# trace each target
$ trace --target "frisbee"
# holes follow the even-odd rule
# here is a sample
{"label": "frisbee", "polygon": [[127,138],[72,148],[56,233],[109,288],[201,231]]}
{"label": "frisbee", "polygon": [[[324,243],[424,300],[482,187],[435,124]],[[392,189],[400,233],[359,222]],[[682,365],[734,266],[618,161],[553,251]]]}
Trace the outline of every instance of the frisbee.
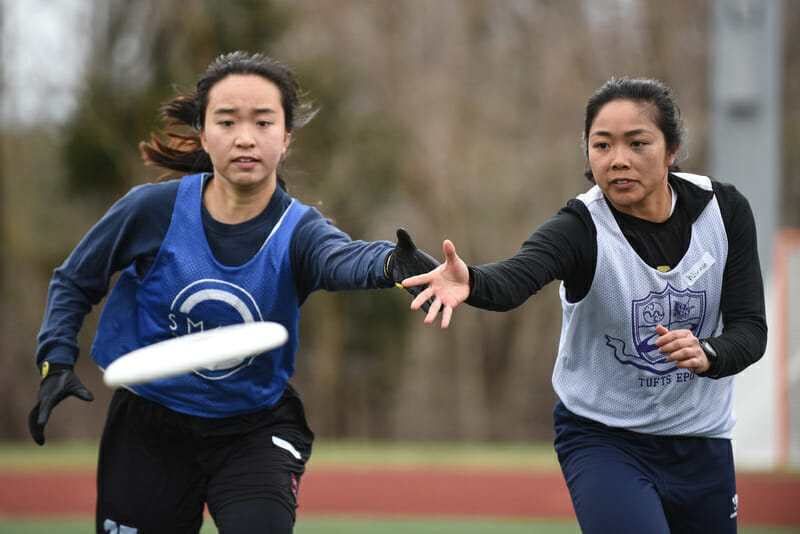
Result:
{"label": "frisbee", "polygon": [[288,341],[288,333],[285,327],[278,323],[258,321],[226,326],[182,336],[152,344],[130,352],[112,362],[105,370],[103,379],[106,385],[113,388],[123,385],[133,385],[176,376],[200,369],[223,369],[235,366],[248,357],[255,356],[282,346]]}

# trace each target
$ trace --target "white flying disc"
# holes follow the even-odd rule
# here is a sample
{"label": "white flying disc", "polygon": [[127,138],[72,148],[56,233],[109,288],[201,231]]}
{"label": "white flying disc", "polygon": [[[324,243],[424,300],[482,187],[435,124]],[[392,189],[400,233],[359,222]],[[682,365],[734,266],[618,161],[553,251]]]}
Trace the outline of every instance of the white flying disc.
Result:
{"label": "white flying disc", "polygon": [[215,369],[232,367],[245,359],[280,347],[288,341],[288,332],[280,323],[259,321],[221,327],[197,333],[189,334],[160,342],[132,351],[114,361],[104,370],[104,383],[111,388],[123,385],[132,385],[175,376],[201,369]]}

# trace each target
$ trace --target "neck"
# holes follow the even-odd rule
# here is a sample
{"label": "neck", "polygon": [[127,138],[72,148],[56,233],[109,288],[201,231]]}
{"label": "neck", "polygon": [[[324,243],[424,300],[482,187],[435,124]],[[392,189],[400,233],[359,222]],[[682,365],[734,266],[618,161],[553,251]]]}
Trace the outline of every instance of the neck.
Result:
{"label": "neck", "polygon": [[237,187],[222,180],[212,176],[205,188],[203,195],[203,202],[210,215],[217,221],[227,224],[235,224],[247,221],[259,215],[267,206],[276,188],[276,181],[272,180],[265,183],[250,187]]}
{"label": "neck", "polygon": [[639,212],[631,214],[639,218],[647,220],[651,222],[660,223],[666,221],[670,216],[672,204],[672,195],[671,188],[667,185],[666,189],[654,193],[652,201],[647,207]]}

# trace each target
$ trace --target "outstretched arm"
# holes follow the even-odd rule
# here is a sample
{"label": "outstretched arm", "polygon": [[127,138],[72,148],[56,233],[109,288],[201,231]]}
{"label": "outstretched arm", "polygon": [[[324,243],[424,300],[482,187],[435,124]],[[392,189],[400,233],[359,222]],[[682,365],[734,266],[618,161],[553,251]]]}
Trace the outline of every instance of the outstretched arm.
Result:
{"label": "outstretched arm", "polygon": [[424,321],[428,324],[434,321],[436,316],[441,308],[442,314],[441,328],[448,328],[454,308],[469,297],[470,287],[469,273],[466,263],[457,255],[454,244],[450,240],[445,240],[443,246],[445,262],[430,272],[403,280],[402,284],[405,288],[428,284],[427,288],[420,292],[412,302],[411,309],[416,310],[429,300],[433,299]]}

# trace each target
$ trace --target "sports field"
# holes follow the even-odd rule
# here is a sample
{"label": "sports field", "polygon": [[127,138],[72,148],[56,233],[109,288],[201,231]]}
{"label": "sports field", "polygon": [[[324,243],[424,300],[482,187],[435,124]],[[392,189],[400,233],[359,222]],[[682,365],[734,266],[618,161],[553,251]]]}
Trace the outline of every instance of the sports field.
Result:
{"label": "sports field", "polygon": [[[513,444],[482,445],[460,444],[339,443],[324,441],[315,445],[314,455],[300,486],[297,534],[428,533],[490,534],[543,533],[563,534],[579,532],[551,445]],[[49,443],[43,448],[26,444],[0,445],[0,534],[78,533],[91,532],[94,501],[94,463],[97,444]],[[776,534],[800,531],[800,473],[744,473],[739,474],[740,512],[740,532],[747,534]],[[209,517],[201,531],[205,534],[217,533]]]}
{"label": "sports field", "polygon": [[[418,534],[569,534],[580,533],[576,525],[566,522],[485,520],[473,521],[438,519],[414,520],[405,518],[359,519],[327,518],[306,518],[299,520],[294,532],[300,534],[403,534],[411,532]],[[85,534],[92,531],[93,522],[73,519],[53,522],[32,521],[0,521],[0,531],[4,534],[43,534],[47,533],[68,534]],[[214,534],[218,532],[209,519],[204,525],[200,534]],[[745,534],[764,533],[793,532],[784,530],[764,530],[750,531],[744,530]]]}

